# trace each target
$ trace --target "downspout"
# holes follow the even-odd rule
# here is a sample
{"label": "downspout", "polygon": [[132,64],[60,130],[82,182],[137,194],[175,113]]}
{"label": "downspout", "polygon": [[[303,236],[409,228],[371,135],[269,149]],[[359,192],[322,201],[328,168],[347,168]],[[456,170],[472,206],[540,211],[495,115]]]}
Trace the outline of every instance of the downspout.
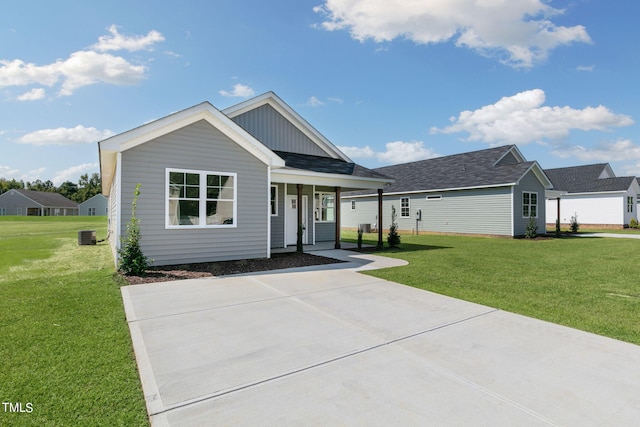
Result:
{"label": "downspout", "polygon": [[[271,167],[269,164],[267,167],[267,246],[266,250],[267,258],[271,258]],[[275,202],[277,206],[277,197]]]}

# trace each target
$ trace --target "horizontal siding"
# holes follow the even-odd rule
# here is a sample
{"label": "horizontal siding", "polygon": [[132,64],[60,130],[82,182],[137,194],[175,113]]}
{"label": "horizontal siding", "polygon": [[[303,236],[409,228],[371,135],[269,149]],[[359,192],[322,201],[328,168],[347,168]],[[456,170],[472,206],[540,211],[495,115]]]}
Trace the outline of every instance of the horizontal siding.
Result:
{"label": "horizontal siding", "polygon": [[284,213],[285,201],[284,184],[280,183],[272,183],[272,185],[277,185],[278,189],[278,198],[277,202],[278,208],[278,216],[270,216],[271,224],[271,248],[281,248],[285,246],[284,241],[285,224],[284,221],[285,214]]}
{"label": "horizontal siding", "polygon": [[327,157],[328,155],[317,145],[273,108],[269,104],[264,105],[233,118],[234,121],[253,136],[272,150],[290,152]]}
{"label": "horizontal siding", "polygon": [[514,210],[513,214],[514,222],[514,234],[517,236],[525,235],[527,226],[531,218],[526,218],[522,216],[522,193],[526,191],[529,192],[536,192],[538,199],[538,217],[536,219],[539,233],[544,233],[546,226],[545,222],[546,218],[545,189],[532,171],[529,171],[514,188]]}
{"label": "horizontal siding", "polygon": [[[124,152],[122,156],[122,215],[121,230],[124,236],[131,213],[130,208],[136,183],[141,183],[141,194],[139,198],[137,215],[141,221],[141,247],[146,256],[152,258],[157,265],[266,257],[268,208],[267,167],[208,123],[201,121]],[[237,228],[165,229],[165,192],[166,168],[172,168],[237,173]]]}
{"label": "horizontal siding", "polygon": [[[442,192],[442,200],[426,200],[427,193],[412,194],[404,196],[398,195],[384,196],[382,224],[385,229],[390,228],[392,205],[396,210],[398,227],[400,231],[410,232],[416,230],[416,213],[419,208],[422,212],[422,220],[417,223],[418,231],[500,235],[511,235],[511,196],[510,187]],[[377,219],[377,197],[373,197],[350,199],[342,199],[342,227],[354,228],[363,223],[375,224]],[[410,197],[410,218],[404,218],[400,216],[400,197]],[[356,200],[356,211],[350,211],[350,200]]]}

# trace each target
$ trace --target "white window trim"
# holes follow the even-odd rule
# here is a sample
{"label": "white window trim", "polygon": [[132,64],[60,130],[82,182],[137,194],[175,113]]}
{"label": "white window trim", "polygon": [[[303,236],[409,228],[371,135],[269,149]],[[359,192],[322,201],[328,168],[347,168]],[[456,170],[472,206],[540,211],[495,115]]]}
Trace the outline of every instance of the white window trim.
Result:
{"label": "white window trim", "polygon": [[[237,194],[238,182],[237,173],[216,171],[195,170],[175,168],[165,168],[165,189],[164,193],[165,203],[165,229],[184,230],[184,229],[221,228],[225,229],[232,228],[237,228],[238,224],[237,207]],[[188,173],[193,174],[200,174],[200,216],[200,224],[188,225],[174,225],[170,223],[170,213],[169,204],[170,200],[169,196],[170,192],[170,172]],[[233,214],[234,224],[224,224],[206,225],[206,175],[220,175],[231,176],[234,178],[233,195]]]}
{"label": "white window trim", "polygon": [[[314,195],[314,219],[316,223],[335,223],[336,221],[335,217],[337,212],[336,204],[340,202],[336,198],[336,192],[331,192],[321,191],[319,192],[315,192],[314,194],[319,196],[319,202],[322,203],[323,196],[333,196],[334,200],[333,212],[334,218],[333,220],[322,220],[321,217],[322,207],[315,205],[316,200]],[[319,213],[318,217],[316,220],[315,215],[317,213]]]}
{"label": "white window trim", "polygon": [[271,189],[275,188],[275,213],[271,212],[271,191],[270,189],[269,198],[269,206],[270,216],[279,216],[278,199],[279,194],[277,185],[271,185],[270,188]]}
{"label": "white window trim", "polygon": [[[531,218],[531,209],[530,209],[532,205],[531,202],[531,194],[535,194],[536,196],[536,215],[532,217],[534,218],[538,218],[539,208],[540,206],[538,194],[537,192],[523,191],[522,194],[521,212],[522,218]],[[528,203],[529,209],[529,216],[524,216],[523,210],[524,206],[524,194],[529,194],[530,196],[529,201],[530,199],[529,205]]]}
{"label": "white window trim", "polygon": [[[401,197],[400,200],[400,218],[410,218],[411,216],[411,198],[409,197]],[[408,200],[407,201],[408,205],[406,208],[408,213],[407,215],[403,215],[403,208],[402,204],[404,199]]]}

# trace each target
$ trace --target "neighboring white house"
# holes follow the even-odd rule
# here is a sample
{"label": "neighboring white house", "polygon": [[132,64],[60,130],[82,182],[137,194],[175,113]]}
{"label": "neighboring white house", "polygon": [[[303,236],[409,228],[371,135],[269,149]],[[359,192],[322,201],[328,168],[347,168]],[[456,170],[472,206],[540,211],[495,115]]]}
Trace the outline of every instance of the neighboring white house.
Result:
{"label": "neighboring white house", "polygon": [[0,195],[0,216],[10,215],[25,216],[73,216],[78,215],[78,204],[57,193],[49,192],[43,192],[21,189],[12,189]]}
{"label": "neighboring white house", "polygon": [[546,196],[547,212],[546,221],[550,226],[555,225],[559,210],[560,223],[565,226],[570,224],[572,217],[576,216],[579,224],[600,227],[612,227],[621,228],[628,225],[632,218],[637,220],[638,196],[640,192],[640,185],[635,177],[616,177],[610,165],[606,163],[544,170],[553,184],[553,190],[548,192]]}
{"label": "neighboring white house", "polygon": [[392,180],[385,176],[357,165],[272,92],[261,95],[220,112],[208,101],[99,142],[102,193],[109,196],[109,230],[114,254],[131,218],[131,206],[136,185],[141,184],[136,216],[140,219],[142,251],[158,265],[270,257],[271,248],[331,241],[340,247],[340,191],[363,189],[380,189]]}
{"label": "neighboring white house", "polygon": [[108,212],[108,198],[101,194],[97,194],[83,202],[78,205],[79,215],[84,216],[106,216]]}
{"label": "neighboring white house", "polygon": [[[450,233],[511,236],[525,235],[528,222],[533,218],[540,234],[545,232],[545,190],[551,188],[551,184],[536,161],[527,161],[514,144],[500,147],[413,162],[378,168],[373,170],[395,179],[395,183],[384,187],[383,202],[384,227],[389,229],[392,206],[396,209],[398,229],[407,232],[424,231]],[[377,198],[370,190],[342,194],[342,227],[354,229],[363,224],[374,227],[378,220]]]}

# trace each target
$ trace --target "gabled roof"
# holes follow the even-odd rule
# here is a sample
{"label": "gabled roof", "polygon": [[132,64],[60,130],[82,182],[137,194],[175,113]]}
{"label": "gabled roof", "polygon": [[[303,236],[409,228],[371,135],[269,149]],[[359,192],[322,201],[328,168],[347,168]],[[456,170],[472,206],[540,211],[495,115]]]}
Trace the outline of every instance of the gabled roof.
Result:
{"label": "gabled roof", "polygon": [[383,167],[373,170],[395,179],[396,182],[385,188],[385,193],[398,193],[432,191],[441,191],[490,187],[516,185],[531,169],[546,188],[550,188],[551,184],[536,161],[526,161],[515,145],[510,145],[494,148]]}
{"label": "gabled roof", "polygon": [[349,158],[302,117],[273,92],[270,91],[256,97],[222,110],[222,113],[232,119],[238,116],[267,104],[273,108],[305,135],[325,151],[331,157],[343,160],[347,162],[352,162]]}
{"label": "gabled roof", "polygon": [[615,177],[609,164],[605,163],[570,167],[550,169],[546,169],[545,172],[553,184],[554,190],[570,193],[585,193],[604,192],[627,191],[636,178],[634,177]]}
{"label": "gabled roof", "polygon": [[12,190],[15,191],[44,207],[63,208],[77,208],[78,204],[75,202],[68,199],[60,194],[52,192],[43,192],[21,189],[16,189]]}
{"label": "gabled roof", "polygon": [[205,120],[235,142],[266,164],[274,168],[284,167],[284,161],[207,101],[194,106],[101,141],[99,143],[101,176],[103,194],[108,194],[115,170],[117,154],[184,127],[202,120]]}

